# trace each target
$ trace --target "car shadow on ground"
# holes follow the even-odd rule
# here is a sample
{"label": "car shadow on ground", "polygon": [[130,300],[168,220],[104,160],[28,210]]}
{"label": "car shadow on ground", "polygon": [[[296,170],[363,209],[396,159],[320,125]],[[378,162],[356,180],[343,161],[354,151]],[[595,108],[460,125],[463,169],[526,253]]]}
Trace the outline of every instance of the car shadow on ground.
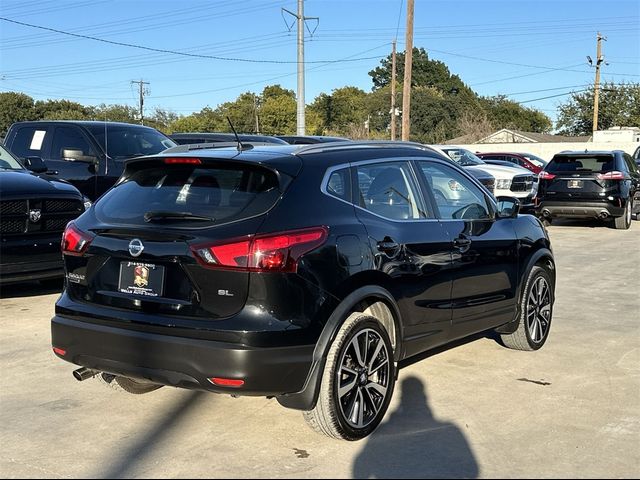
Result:
{"label": "car shadow on ground", "polygon": [[366,445],[355,459],[352,472],[354,478],[477,478],[480,474],[479,467],[472,450],[462,430],[453,423],[438,420],[430,409],[424,384],[416,376],[409,376],[403,380],[400,386],[401,392],[401,402],[397,409],[388,415],[387,419],[366,441]]}
{"label": "car shadow on ground", "polygon": [[0,285],[0,299],[36,296],[53,294],[62,292],[63,288],[63,278],[55,279],[43,281],[35,281],[4,285]]}

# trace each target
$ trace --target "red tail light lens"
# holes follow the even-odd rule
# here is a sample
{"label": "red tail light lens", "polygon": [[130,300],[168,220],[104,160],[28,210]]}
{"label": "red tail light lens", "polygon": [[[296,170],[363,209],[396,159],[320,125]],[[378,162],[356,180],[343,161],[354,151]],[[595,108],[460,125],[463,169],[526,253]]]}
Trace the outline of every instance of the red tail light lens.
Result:
{"label": "red tail light lens", "polygon": [[228,243],[212,245],[201,245],[192,248],[195,255],[201,264],[210,267],[229,268],[250,271],[268,271],[291,272],[297,271],[297,264],[301,256],[322,245],[327,238],[328,232],[327,227],[314,227],[305,229],[266,235],[257,236]]}
{"label": "red tail light lens", "polygon": [[79,256],[84,254],[93,239],[93,236],[78,229],[74,223],[70,222],[67,226],[63,234],[61,245],[61,249],[64,254]]}
{"label": "red tail light lens", "polygon": [[164,161],[165,164],[179,164],[198,165],[202,164],[202,163],[201,159],[197,158],[183,157],[171,157],[169,158],[165,158]]}
{"label": "red tail light lens", "polygon": [[598,174],[597,177],[600,180],[622,180],[626,179],[624,173],[617,171],[612,171],[610,172],[605,173],[601,174]]}
{"label": "red tail light lens", "polygon": [[54,353],[60,356],[65,356],[67,352],[66,351],[66,350],[56,347],[53,347],[53,349]]}
{"label": "red tail light lens", "polygon": [[557,176],[546,171],[541,171],[538,176],[540,180],[551,180]]}

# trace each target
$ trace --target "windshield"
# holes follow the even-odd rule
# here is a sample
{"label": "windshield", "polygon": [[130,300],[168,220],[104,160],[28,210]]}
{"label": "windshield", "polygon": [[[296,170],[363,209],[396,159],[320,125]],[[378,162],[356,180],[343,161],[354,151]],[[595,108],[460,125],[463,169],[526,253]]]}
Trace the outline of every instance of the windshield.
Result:
{"label": "windshield", "polygon": [[277,177],[273,171],[254,166],[238,165],[192,165],[160,166],[156,164],[133,173],[130,177],[107,192],[96,204],[96,214],[101,221],[131,224],[142,224],[161,222],[172,225],[189,226],[206,226],[213,223],[219,224],[248,218],[265,213],[276,203],[281,194]]}
{"label": "windshield", "polygon": [[[97,125],[88,127],[92,134],[106,153],[113,159],[124,159],[148,155],[158,154],[168,148],[176,146],[175,142],[155,129],[135,126],[113,126],[106,124],[106,126]],[[107,133],[107,141],[105,146],[105,129]]]}
{"label": "windshield", "polygon": [[20,163],[4,146],[0,145],[0,168],[7,170],[23,170],[24,168]]}
{"label": "windshield", "polygon": [[457,163],[462,166],[466,166],[479,165],[485,164],[485,162],[483,161],[474,154],[468,150],[460,148],[445,148],[441,150],[443,150],[451,159]]}
{"label": "windshield", "polygon": [[525,157],[525,158],[535,165],[542,168],[548,163],[547,161],[535,155],[527,153],[526,153],[521,155]]}

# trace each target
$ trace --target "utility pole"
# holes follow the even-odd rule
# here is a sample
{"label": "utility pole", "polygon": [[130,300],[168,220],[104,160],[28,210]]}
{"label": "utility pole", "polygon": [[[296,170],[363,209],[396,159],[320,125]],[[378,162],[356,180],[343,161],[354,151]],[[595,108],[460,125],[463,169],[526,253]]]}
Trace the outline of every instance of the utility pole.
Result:
{"label": "utility pole", "polygon": [[396,39],[394,39],[392,43],[392,68],[391,91],[391,140],[394,141],[396,140]]}
{"label": "utility pole", "polygon": [[[296,14],[282,7],[282,12],[285,12],[292,16],[296,19],[297,27],[297,135],[305,135],[305,80],[304,57],[304,30],[306,20],[316,20],[316,27],[310,33],[312,36],[317,28],[319,21],[319,17],[304,17],[304,0],[298,0],[298,9]],[[289,29],[292,28],[288,25]]]}
{"label": "utility pole", "polygon": [[407,4],[406,39],[404,75],[403,94],[402,119],[402,140],[407,141],[410,137],[410,106],[411,84],[412,62],[413,36],[414,0],[408,0]]}
{"label": "utility pole", "polygon": [[[605,62],[601,50],[601,41],[606,39],[606,37],[602,36],[599,31],[597,34],[597,49],[595,67],[594,97],[593,120],[593,132],[597,132],[598,128],[599,98],[600,70],[601,63]],[[591,65],[592,63],[590,57],[587,57]]]}
{"label": "utility pole", "polygon": [[144,88],[144,85],[149,85],[149,82],[145,82],[141,80],[137,81],[131,81],[131,84],[139,84],[139,105],[140,123],[144,126],[143,108],[144,104],[144,95],[149,93],[148,90]]}

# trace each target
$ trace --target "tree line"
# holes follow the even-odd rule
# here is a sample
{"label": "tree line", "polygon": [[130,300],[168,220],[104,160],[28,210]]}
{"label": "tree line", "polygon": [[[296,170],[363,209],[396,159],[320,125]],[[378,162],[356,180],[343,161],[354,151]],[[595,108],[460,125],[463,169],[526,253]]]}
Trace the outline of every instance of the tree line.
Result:
{"label": "tree line", "polygon": [[[549,117],[539,110],[528,108],[503,96],[483,97],[473,91],[441,61],[431,60],[424,48],[414,48],[412,74],[411,140],[423,143],[441,143],[457,136],[468,135],[468,141],[475,141],[501,128],[542,133],[550,132],[553,126]],[[208,106],[189,115],[179,115],[167,109],[157,108],[144,117],[144,123],[166,133],[181,132],[230,132],[228,117],[238,132],[268,134],[296,134],[296,101],[295,92],[274,84],[264,88],[261,93],[244,92],[233,101],[223,103],[213,108]],[[382,60],[377,68],[369,72],[373,86],[370,93],[351,85],[335,89],[330,93],[321,93],[305,108],[307,134],[343,136],[356,139],[363,138],[388,139],[391,121],[390,103],[391,95],[391,55]],[[47,119],[83,119],[138,123],[140,119],[137,108],[125,105],[109,105],[87,106],[68,100],[35,101],[25,93],[3,92],[0,96],[0,135],[4,135],[11,124],[17,121]],[[640,84],[615,85],[604,83],[600,95],[600,129],[615,125],[640,125]],[[568,101],[560,106],[557,126],[564,135],[590,135],[593,89],[571,95]],[[404,53],[398,53],[396,62],[398,79],[403,79]],[[398,81],[396,105],[402,105],[402,84]]]}

